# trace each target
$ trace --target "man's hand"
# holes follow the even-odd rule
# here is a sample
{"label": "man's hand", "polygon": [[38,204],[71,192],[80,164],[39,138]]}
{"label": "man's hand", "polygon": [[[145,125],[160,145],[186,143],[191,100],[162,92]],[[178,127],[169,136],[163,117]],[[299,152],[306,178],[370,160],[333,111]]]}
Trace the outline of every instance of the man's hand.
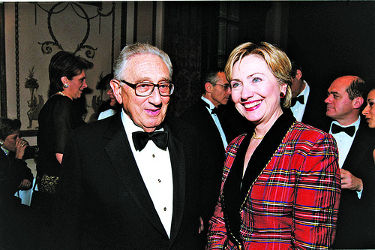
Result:
{"label": "man's hand", "polygon": [[363,183],[361,179],[356,177],[349,172],[349,171],[342,169],[340,170],[341,176],[341,188],[344,189],[349,189],[355,191],[361,191],[363,188]]}
{"label": "man's hand", "polygon": [[30,180],[26,179],[22,180],[22,181],[19,187],[21,190],[27,190],[31,188],[31,184]]}
{"label": "man's hand", "polygon": [[21,138],[18,138],[16,141],[16,150],[15,157],[18,159],[22,159],[24,155],[25,149],[28,145],[29,145],[27,141]]}
{"label": "man's hand", "polygon": [[200,223],[200,225],[198,231],[199,234],[203,232],[204,229],[204,225],[202,217],[199,217]]}

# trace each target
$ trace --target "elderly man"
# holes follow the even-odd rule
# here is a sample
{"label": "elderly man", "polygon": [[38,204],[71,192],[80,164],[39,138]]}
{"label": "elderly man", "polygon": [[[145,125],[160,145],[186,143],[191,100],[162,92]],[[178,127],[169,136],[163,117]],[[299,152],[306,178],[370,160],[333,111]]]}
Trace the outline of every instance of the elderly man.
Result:
{"label": "elderly man", "polygon": [[375,168],[373,164],[372,153],[372,148],[369,143],[375,139],[370,128],[368,128],[364,119],[360,117],[361,108],[363,104],[366,93],[366,84],[360,77],[347,75],[338,78],[333,81],[328,90],[328,97],[324,100],[327,106],[326,111],[326,115],[333,120],[326,129],[336,140],[338,146],[339,158],[339,166],[341,169],[341,186],[342,190],[338,217],[336,237],[333,248],[374,248],[375,239],[374,234],[375,229],[374,225],[374,213],[375,181]]}
{"label": "elderly man", "polygon": [[66,249],[199,249],[200,245],[198,236],[199,218],[199,183],[196,172],[199,168],[199,144],[195,141],[197,137],[191,128],[178,120],[166,119],[167,108],[175,86],[171,83],[172,71],[171,61],[166,53],[151,45],[138,43],[124,47],[115,66],[114,78],[110,83],[117,101],[123,106],[123,110],[116,115],[76,130],[73,134],[63,158],[63,174],[57,202],[58,213],[56,237],[53,250],[57,246]]}

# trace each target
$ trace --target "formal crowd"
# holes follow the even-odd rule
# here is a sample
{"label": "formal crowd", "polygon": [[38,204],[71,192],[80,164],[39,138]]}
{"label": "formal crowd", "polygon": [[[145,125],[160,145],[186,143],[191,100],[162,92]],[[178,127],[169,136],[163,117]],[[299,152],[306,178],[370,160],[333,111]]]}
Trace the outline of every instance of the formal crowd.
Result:
{"label": "formal crowd", "polygon": [[[207,74],[199,86],[202,90],[199,101],[189,107],[177,118],[166,111],[176,88],[182,93],[185,86],[172,82],[173,69],[170,57],[157,47],[142,42],[124,46],[114,66],[114,72],[104,77],[101,82],[109,98],[94,116],[94,121],[87,123],[82,119],[82,113],[74,103],[87,87],[86,72],[93,67],[92,63],[70,52],[60,51],[51,58],[49,69],[49,98],[40,112],[38,120],[37,153],[20,134],[21,121],[0,117],[0,249],[294,249],[349,249],[375,248],[375,128],[375,85],[355,75],[338,76],[330,85],[325,99],[320,96],[321,86],[309,85],[298,62],[289,59],[286,53],[276,46],[266,42],[254,43],[249,42],[238,45],[230,54],[224,69],[215,69]],[[31,206],[22,205],[14,193],[33,188]],[[33,186],[33,176],[25,161],[28,157],[36,157],[37,175]]]}

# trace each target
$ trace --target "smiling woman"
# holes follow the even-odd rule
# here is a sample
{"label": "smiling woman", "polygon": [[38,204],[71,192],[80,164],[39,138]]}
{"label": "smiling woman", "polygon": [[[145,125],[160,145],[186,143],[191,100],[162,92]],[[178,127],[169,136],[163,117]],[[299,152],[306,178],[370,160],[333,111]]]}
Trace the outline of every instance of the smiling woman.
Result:
{"label": "smiling woman", "polygon": [[[37,195],[33,195],[32,206],[42,208],[48,208],[55,192],[55,189],[59,179],[62,159],[64,153],[64,149],[70,133],[73,129],[85,124],[80,116],[78,111],[74,109],[73,100],[79,98],[86,87],[86,70],[92,68],[92,63],[69,52],[61,51],[52,56],[49,68],[50,85],[49,92],[49,99],[43,107],[39,115],[39,131],[38,135],[39,157],[37,165],[37,177],[38,191]],[[33,199],[38,197],[39,201]]]}
{"label": "smiling woman", "polygon": [[220,197],[214,215],[209,222],[208,243],[209,249],[282,249],[296,248],[301,249],[318,249],[327,248],[333,243],[340,193],[340,179],[335,142],[332,136],[308,125],[296,121],[289,109],[291,96],[291,64],[286,54],[278,48],[266,42],[255,44],[249,42],[236,47],[230,55],[226,65],[225,72],[230,82],[232,90],[232,98],[238,112],[256,126],[252,132],[240,135],[229,144],[227,148]]}

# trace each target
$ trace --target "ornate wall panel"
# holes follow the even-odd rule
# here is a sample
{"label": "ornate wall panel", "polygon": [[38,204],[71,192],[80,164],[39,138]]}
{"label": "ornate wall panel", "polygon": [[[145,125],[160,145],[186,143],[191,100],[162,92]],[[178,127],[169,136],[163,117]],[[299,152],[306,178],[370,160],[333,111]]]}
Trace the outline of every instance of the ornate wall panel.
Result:
{"label": "ornate wall panel", "polygon": [[5,3],[5,37],[6,59],[7,115],[11,118],[17,118],[21,120],[23,130],[36,131],[38,127],[37,118],[42,105],[46,102],[49,84],[48,73],[48,65],[51,57],[60,50],[72,52],[94,63],[94,68],[87,72],[87,82],[90,89],[85,96],[85,100],[87,112],[87,119],[94,111],[101,96],[100,91],[96,89],[96,85],[102,76],[112,72],[112,67],[115,57],[119,54],[120,46],[121,24],[120,26],[121,9],[119,3],[111,2],[98,2],[91,4],[79,2],[68,2],[36,3]]}

